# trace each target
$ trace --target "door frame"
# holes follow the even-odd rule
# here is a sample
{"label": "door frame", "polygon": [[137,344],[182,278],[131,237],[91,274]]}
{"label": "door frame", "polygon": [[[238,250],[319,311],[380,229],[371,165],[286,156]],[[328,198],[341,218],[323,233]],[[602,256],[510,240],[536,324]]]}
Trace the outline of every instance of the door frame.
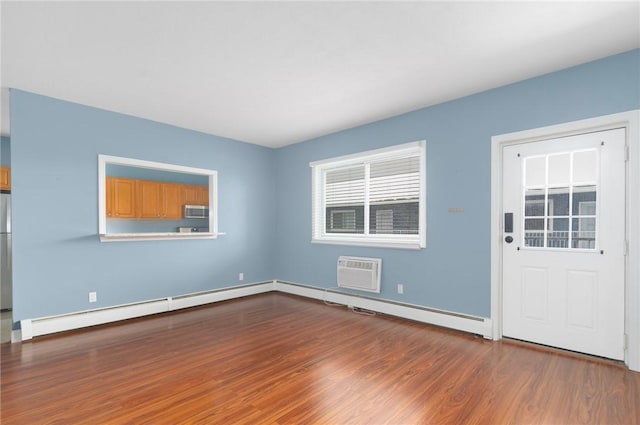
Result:
{"label": "door frame", "polygon": [[625,259],[625,324],[626,346],[624,359],[625,363],[631,370],[640,371],[640,220],[630,220],[629,217],[640,217],[640,110],[625,112],[543,127],[493,136],[491,140],[491,307],[492,339],[498,340],[503,338],[502,289],[503,285],[502,276],[502,235],[502,176],[503,147],[510,145],[528,143],[554,138],[617,128],[626,128],[626,141],[628,156],[626,171],[626,187],[625,191],[626,205],[625,235],[627,247],[627,255]]}

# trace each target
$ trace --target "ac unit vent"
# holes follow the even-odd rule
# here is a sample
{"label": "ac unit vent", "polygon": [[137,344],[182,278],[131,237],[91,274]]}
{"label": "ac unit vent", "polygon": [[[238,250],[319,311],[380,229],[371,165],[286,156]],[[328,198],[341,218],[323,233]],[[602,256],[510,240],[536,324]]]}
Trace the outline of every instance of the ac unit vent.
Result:
{"label": "ac unit vent", "polygon": [[338,258],[337,269],[337,282],[339,287],[380,293],[381,259],[375,258],[348,257],[342,256]]}

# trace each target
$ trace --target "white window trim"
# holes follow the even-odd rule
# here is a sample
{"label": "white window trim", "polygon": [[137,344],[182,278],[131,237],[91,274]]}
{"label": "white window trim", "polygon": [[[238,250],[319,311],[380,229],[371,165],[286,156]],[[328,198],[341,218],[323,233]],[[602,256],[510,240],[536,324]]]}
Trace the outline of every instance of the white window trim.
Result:
{"label": "white window trim", "polygon": [[[311,162],[309,165],[312,169],[312,243],[359,246],[410,249],[422,249],[426,247],[426,141],[422,140],[369,151]],[[372,161],[392,159],[415,154],[419,153],[421,182],[419,197],[419,235],[369,234],[362,235],[354,234],[329,234],[325,233],[326,209],[324,205],[323,188],[323,173],[328,170]],[[368,225],[367,214],[365,214],[365,225]]]}
{"label": "white window trim", "polygon": [[[215,239],[226,234],[218,231],[217,198],[218,193],[217,186],[217,171],[192,167],[122,157],[98,154],[98,233],[101,242],[116,242],[150,240],[176,240],[199,239]],[[189,233],[107,233],[106,210],[106,164],[122,165],[141,168],[208,176],[210,206],[209,210],[210,214],[208,222],[210,232]]]}

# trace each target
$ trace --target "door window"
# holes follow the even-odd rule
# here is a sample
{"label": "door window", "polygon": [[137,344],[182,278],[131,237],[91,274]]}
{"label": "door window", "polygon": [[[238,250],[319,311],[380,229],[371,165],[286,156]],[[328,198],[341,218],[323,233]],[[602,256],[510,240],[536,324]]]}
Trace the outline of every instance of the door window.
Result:
{"label": "door window", "polygon": [[576,249],[585,249],[594,250],[597,246],[598,154],[596,149],[531,156],[523,158],[524,163],[523,172],[524,197],[523,202],[523,246],[531,248]]}

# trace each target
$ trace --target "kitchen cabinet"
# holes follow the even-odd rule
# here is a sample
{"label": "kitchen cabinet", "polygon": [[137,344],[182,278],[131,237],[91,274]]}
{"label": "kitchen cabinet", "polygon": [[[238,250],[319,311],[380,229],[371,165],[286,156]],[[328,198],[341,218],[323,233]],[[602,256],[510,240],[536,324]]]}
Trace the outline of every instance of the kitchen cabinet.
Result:
{"label": "kitchen cabinet", "polygon": [[138,217],[144,219],[171,219],[178,220],[182,218],[182,205],[181,203],[182,185],[173,183],[166,183],[154,181],[149,181],[139,180],[137,186],[138,212]]}
{"label": "kitchen cabinet", "polygon": [[198,200],[199,201],[201,205],[205,205],[208,206],[209,204],[209,190],[208,186],[197,186]]}
{"label": "kitchen cabinet", "polygon": [[0,167],[0,190],[10,190],[11,188],[11,176],[10,167],[7,167],[4,166]]}
{"label": "kitchen cabinet", "polygon": [[106,196],[107,218],[136,218],[136,181],[131,179],[108,177],[106,179]]}
{"label": "kitchen cabinet", "polygon": [[208,205],[208,186],[188,185],[173,183],[112,177],[106,177],[106,207],[107,218],[133,219],[132,218],[146,219],[179,220],[183,218],[183,205]]}
{"label": "kitchen cabinet", "polygon": [[162,217],[162,187],[160,182],[139,180],[137,182],[137,188],[138,218],[149,219],[158,219]]}
{"label": "kitchen cabinet", "polygon": [[183,211],[181,200],[182,198],[182,190],[183,186],[182,184],[168,183],[162,183],[162,194],[163,206],[162,217],[165,219],[173,219],[178,220],[182,219]]}
{"label": "kitchen cabinet", "polygon": [[183,204],[188,205],[203,205],[208,206],[209,202],[209,191],[208,186],[190,185],[183,185]]}

